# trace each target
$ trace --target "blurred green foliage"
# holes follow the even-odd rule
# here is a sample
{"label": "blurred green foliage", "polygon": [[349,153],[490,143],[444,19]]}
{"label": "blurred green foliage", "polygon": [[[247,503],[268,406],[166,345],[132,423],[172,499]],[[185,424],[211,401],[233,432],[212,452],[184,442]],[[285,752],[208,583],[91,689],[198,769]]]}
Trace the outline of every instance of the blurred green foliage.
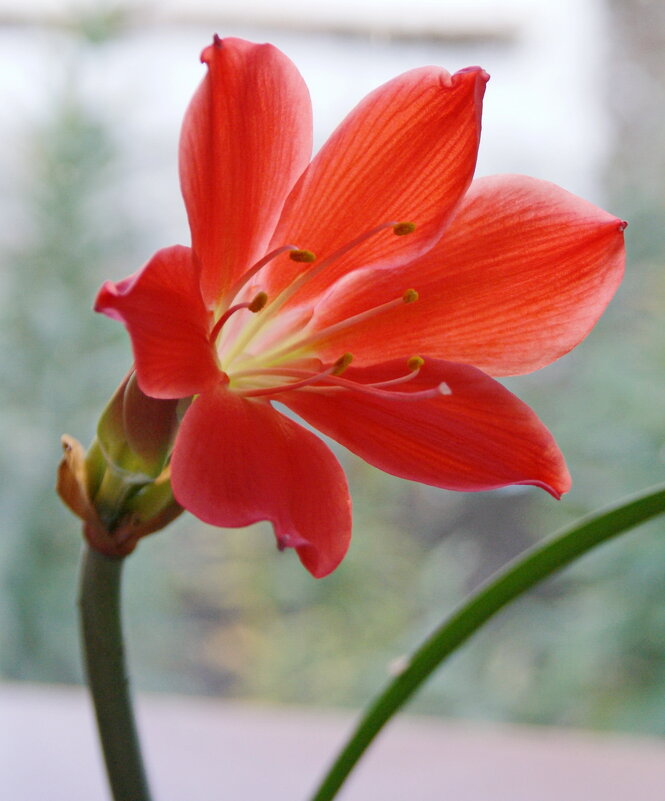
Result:
{"label": "blurred green foliage", "polygon": [[[614,176],[614,211],[629,218],[639,238],[622,293],[587,342],[567,359],[533,376],[508,382],[554,430],[577,481],[573,493],[559,505],[532,488],[466,496],[436,491],[383,476],[348,454],[339,453],[349,475],[355,504],[353,546],[341,570],[315,583],[291,554],[277,554],[267,525],[223,533],[187,517],[142,544],[127,566],[126,609],[134,671],[139,688],[257,698],[294,703],[356,705],[365,703],[386,677],[392,662],[413,647],[468,591],[533,540],[595,508],[662,479],[665,432],[665,335],[662,329],[665,281],[662,238],[651,240],[639,186],[623,184]],[[79,681],[75,610],[78,522],[59,506],[52,489],[58,456],[58,436],[65,430],[87,442],[102,407],[127,368],[130,352],[122,330],[88,311],[101,279],[131,272],[146,258],[140,233],[124,215],[122,194],[127,169],[109,131],[82,99],[72,74],[63,68],[62,91],[51,98],[49,115],[27,139],[24,161],[32,165],[21,197],[29,222],[2,256],[6,269],[2,313],[2,487],[3,519],[0,674],[7,679]],[[457,656],[415,701],[414,708],[424,712],[665,733],[665,543],[660,522],[609,546],[507,611]],[[97,46],[106,39],[95,26],[81,38],[80,48]]]}
{"label": "blurred green foliage", "polygon": [[79,542],[69,534],[72,526],[68,515],[53,502],[54,471],[59,457],[58,437],[65,425],[84,437],[90,437],[102,404],[121,375],[119,347],[109,344],[107,329],[90,313],[91,299],[111,258],[120,258],[131,238],[108,183],[113,175],[114,152],[108,134],[79,101],[70,74],[62,74],[62,94],[53,98],[49,118],[27,137],[23,157],[33,167],[23,194],[27,221],[18,245],[9,246],[2,260],[6,268],[0,336],[3,355],[1,387],[3,448],[0,454],[4,479],[0,490],[6,523],[0,564],[5,589],[2,604],[3,642],[0,651],[0,667],[5,676],[33,679],[72,680],[79,676],[76,637],[70,624],[72,593]]}

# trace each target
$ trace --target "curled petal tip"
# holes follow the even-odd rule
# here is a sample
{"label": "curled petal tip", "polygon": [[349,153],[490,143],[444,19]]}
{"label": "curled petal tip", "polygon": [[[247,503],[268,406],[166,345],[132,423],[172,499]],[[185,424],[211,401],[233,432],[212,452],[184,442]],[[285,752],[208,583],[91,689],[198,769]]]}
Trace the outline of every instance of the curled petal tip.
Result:
{"label": "curled petal tip", "polygon": [[94,301],[93,310],[97,312],[101,311],[105,306],[107,300],[111,297],[117,297],[118,293],[116,287],[111,281],[107,280],[102,284]]}
{"label": "curled petal tip", "polygon": [[628,226],[628,222],[624,220],[620,220],[617,225],[617,228],[619,232],[623,232]]}
{"label": "curled petal tip", "polygon": [[216,32],[213,36],[213,40],[211,45],[207,46],[201,53],[200,58],[201,63],[209,64],[212,59],[212,51],[216,50],[220,50],[223,46],[223,41]]}
{"label": "curled petal tip", "polygon": [[475,65],[476,66],[470,66],[457,71],[451,77],[451,83],[456,83],[464,76],[471,74],[473,74],[481,86],[484,86],[489,81],[490,77],[489,73],[479,66]]}
{"label": "curled petal tip", "polygon": [[543,482],[533,482],[533,485],[539,487],[549,493],[554,499],[558,501],[562,499],[563,495],[567,493],[569,487],[564,489],[559,490],[548,484]]}
{"label": "curled petal tip", "polygon": [[572,480],[566,464],[562,462],[559,468],[560,474],[549,481],[539,481],[527,482],[546,491],[556,500],[561,500],[563,496],[570,491],[572,484]]}
{"label": "curled petal tip", "polygon": [[[464,68],[449,76],[446,86],[451,88],[462,82],[469,82],[474,88],[473,96],[477,105],[482,102],[486,89],[486,85],[490,78],[489,74],[482,68],[478,66],[472,66]],[[480,107],[478,111],[480,114]]]}
{"label": "curled petal tip", "polygon": [[476,73],[479,80],[480,80],[486,83],[490,79],[490,75],[481,67],[477,65],[473,65],[462,69],[458,71],[455,75],[460,75],[468,73]]}
{"label": "curled petal tip", "polygon": [[110,281],[106,281],[100,288],[93,305],[93,311],[104,314],[112,319],[123,322],[122,315],[116,310],[115,306],[116,302],[122,293],[122,289],[117,285]]}
{"label": "curled petal tip", "polygon": [[276,536],[276,543],[279,551],[283,551],[288,548],[297,548],[309,545],[307,540],[297,534],[291,534],[285,533]]}

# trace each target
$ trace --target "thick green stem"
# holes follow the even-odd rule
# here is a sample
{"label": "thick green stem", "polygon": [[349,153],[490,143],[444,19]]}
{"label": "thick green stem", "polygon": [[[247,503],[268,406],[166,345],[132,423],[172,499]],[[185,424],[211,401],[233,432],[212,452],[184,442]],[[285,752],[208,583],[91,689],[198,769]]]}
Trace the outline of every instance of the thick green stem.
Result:
{"label": "thick green stem", "polygon": [[124,559],[106,556],[87,546],[82,557],[79,601],[82,644],[87,678],[95,709],[100,738],[114,801],[150,801],[150,793],[143,765],[131,701],[129,682],[125,663],[120,610],[120,591],[121,575]]}
{"label": "thick green stem", "polygon": [[496,574],[487,582],[430,636],[414,654],[405,670],[391,682],[369,707],[313,797],[311,801],[329,801],[334,798],[354,766],[385,724],[442,662],[502,608],[538,583],[602,543],[665,511],[665,486],[661,485],[619,506],[588,518],[531,549]]}

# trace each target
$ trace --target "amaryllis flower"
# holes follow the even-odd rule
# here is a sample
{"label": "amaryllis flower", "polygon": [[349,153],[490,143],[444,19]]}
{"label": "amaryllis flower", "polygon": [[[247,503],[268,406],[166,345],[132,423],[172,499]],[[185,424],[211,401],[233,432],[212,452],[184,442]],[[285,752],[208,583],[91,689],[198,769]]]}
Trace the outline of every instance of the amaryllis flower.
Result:
{"label": "amaryllis flower", "polygon": [[280,548],[293,547],[310,573],[321,577],[335,568],[347,550],[352,522],[346,479],[335,456],[317,436],[272,405],[276,401],[374,466],[400,477],[455,490],[484,490],[512,484],[534,484],[558,497],[571,486],[567,468],[553,437],[531,410],[492,377],[534,371],[566,353],[588,333],[614,293],[623,272],[623,222],[550,183],[513,175],[472,180],[478,149],[486,72],[474,66],[452,75],[436,66],[409,71],[375,90],[350,113],[311,162],[311,106],[305,83],[291,62],[275,47],[216,37],[201,55],[209,70],[186,112],[180,143],[180,177],[193,244],[162,249],[134,276],[102,286],[95,309],[125,323],[132,341],[138,383],[145,394],[160,399],[191,399],[176,436],[171,461],[172,488],[177,501],[204,521],[228,528],[271,520]]}

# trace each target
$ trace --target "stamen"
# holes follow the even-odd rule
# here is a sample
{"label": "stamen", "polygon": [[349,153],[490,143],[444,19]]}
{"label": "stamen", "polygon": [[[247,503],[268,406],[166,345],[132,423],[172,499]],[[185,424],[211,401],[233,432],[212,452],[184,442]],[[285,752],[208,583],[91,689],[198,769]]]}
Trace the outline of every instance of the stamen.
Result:
{"label": "stamen", "polygon": [[327,338],[377,315],[393,309],[403,304],[408,304],[417,301],[419,296],[416,290],[410,288],[400,297],[370,309],[347,318],[346,319],[315,332],[309,336],[295,342],[272,353],[267,352],[261,356],[266,361],[273,361],[278,360],[282,357],[293,353],[319,341]]}
{"label": "stamen", "polygon": [[339,375],[346,370],[351,363],[353,359],[353,354],[347,352],[336,361],[334,366],[333,375]]}
{"label": "stamen", "polygon": [[268,299],[268,295],[264,291],[260,291],[254,298],[250,303],[248,307],[249,311],[256,313],[265,307]]}
{"label": "stamen", "polygon": [[333,385],[333,387],[339,387],[348,389],[377,397],[398,401],[408,401],[430,399],[435,398],[441,395],[452,394],[447,384],[443,382],[436,387],[414,392],[394,392],[382,389],[380,385],[366,385],[335,376],[331,375],[321,379],[324,383]]}
{"label": "stamen", "polygon": [[407,361],[407,367],[411,371],[403,376],[385,381],[378,382],[374,382],[369,386],[378,387],[382,387],[405,383],[411,380],[417,376],[425,362],[423,358],[419,356],[412,356]]}
{"label": "stamen", "polygon": [[291,376],[306,375],[302,380],[270,387],[244,391],[240,390],[239,393],[242,397],[257,397],[269,395],[286,391],[299,389],[321,380],[332,374],[337,368],[339,360],[334,365],[319,373],[314,374],[309,371],[297,369],[288,371],[278,370],[258,370],[254,371],[250,370],[239,373],[234,376],[235,377],[251,374],[261,375],[266,374],[276,374],[282,376],[293,375]]}
{"label": "stamen", "polygon": [[[254,390],[241,391],[237,392],[244,397],[271,396],[286,391],[300,389],[306,387],[311,391],[334,391],[338,389],[345,389],[380,398],[398,401],[409,401],[430,399],[445,395],[453,394],[448,386],[444,381],[435,387],[415,392],[394,392],[381,388],[392,383],[399,383],[400,379],[372,384],[363,384],[350,380],[342,378],[335,374],[336,365],[342,360],[337,360],[333,366],[317,374],[302,369],[282,368],[268,368],[242,371],[234,374],[234,378],[270,375],[298,378],[302,376],[302,380]],[[320,383],[324,386],[312,386]]]}
{"label": "stamen", "polygon": [[316,258],[315,254],[311,251],[303,249],[304,250],[294,250],[289,254],[289,258],[295,262],[310,263],[314,262]]}
{"label": "stamen", "polygon": [[278,256],[287,251],[300,252],[297,246],[289,244],[275,249],[267,254],[248,270],[240,276],[227,292],[220,304],[221,309],[234,299],[246,283],[267,264]]}
{"label": "stamen", "polygon": [[239,310],[246,309],[253,313],[260,311],[266,304],[268,297],[266,293],[261,291],[249,302],[240,303],[230,307],[218,320],[212,330],[210,336],[210,342],[214,343],[224,325],[233,314]]}
{"label": "stamen", "polygon": [[[359,245],[382,231],[390,228],[398,237],[415,231],[415,224],[410,222],[388,221],[376,226],[351,240],[318,263],[312,269],[306,269],[299,275],[280,293],[273,299],[260,320],[256,320],[245,328],[241,335],[233,344],[231,351],[226,357],[231,361],[242,352],[271,318],[276,315],[289,299],[295,295],[304,285],[316,277],[331,264]],[[287,245],[272,252],[265,257],[239,279],[226,296],[230,302],[239,290],[264,264],[287,250],[291,250],[290,257],[293,261],[307,264],[315,261],[317,256],[311,251],[298,248],[292,245]],[[418,294],[413,290],[408,290],[402,302],[412,302],[418,298]]]}
{"label": "stamen", "polygon": [[[327,266],[341,257],[351,250],[382,231],[395,226],[400,224],[391,221],[378,225],[355,238],[350,241],[317,264],[314,268],[304,273],[291,284],[286,291],[284,300],[288,299],[306,283],[321,273]],[[279,300],[283,300],[280,296]]]}

